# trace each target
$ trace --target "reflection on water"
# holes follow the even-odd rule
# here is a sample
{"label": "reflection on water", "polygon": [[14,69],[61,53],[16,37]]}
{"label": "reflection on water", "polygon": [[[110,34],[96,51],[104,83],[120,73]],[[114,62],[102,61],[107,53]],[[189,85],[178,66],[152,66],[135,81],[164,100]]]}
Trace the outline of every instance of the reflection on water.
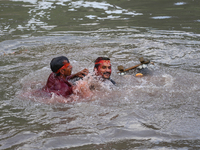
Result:
{"label": "reflection on water", "polygon": [[[200,90],[199,86],[200,78],[199,74],[200,70],[199,56],[200,58],[199,23],[200,18],[198,2],[189,0],[181,2],[172,0],[164,1],[143,1],[139,0],[131,1],[84,1],[62,0],[57,1],[51,0],[14,0],[10,1],[0,1],[0,72],[1,77],[0,84],[0,92],[1,96],[0,107],[1,114],[0,121],[1,126],[0,135],[0,149],[129,149],[198,149],[200,133],[199,126],[200,107],[199,98]],[[30,92],[42,88],[51,72],[49,66],[50,61],[54,56],[66,55],[72,64],[74,73],[87,67],[93,73],[94,61],[98,56],[106,56],[111,59],[112,69],[112,78],[117,84],[115,88],[110,89],[100,86],[91,98],[72,103],[58,103],[46,104],[49,98],[33,96]],[[122,65],[126,68],[136,65],[139,57],[147,58],[156,64],[148,67],[153,71],[153,75],[140,78],[135,77],[135,70],[130,71],[124,76],[118,76],[117,71],[117,66]],[[23,95],[26,91],[31,95]],[[60,97],[53,97],[59,99],[64,100]]]}
{"label": "reflection on water", "polygon": [[[197,1],[180,2],[176,2],[173,0],[168,1],[164,3],[158,0],[150,2],[135,0],[137,1],[115,1],[113,0],[108,2],[104,1],[85,1],[61,0],[57,1],[53,0],[44,0],[40,1],[34,0],[14,0],[10,1],[0,1],[0,6],[1,10],[0,19],[1,19],[0,28],[1,41],[8,38],[10,39],[27,36],[28,37],[32,36],[45,35],[49,33],[49,31],[86,31],[97,30],[103,28],[109,28],[114,29],[118,26],[123,26],[134,27],[132,26],[150,27],[168,30],[176,30],[189,31],[199,33],[199,6]],[[12,8],[12,13],[8,13],[11,9],[8,8]],[[159,21],[164,20],[166,21]]]}
{"label": "reflection on water", "polygon": [[168,19],[173,17],[170,16],[158,16],[154,17],[151,18],[155,19]]}
{"label": "reflection on water", "polygon": [[[86,23],[90,25],[95,25],[102,21],[107,19],[110,20],[126,20],[137,15],[142,15],[142,13],[137,13],[134,11],[130,11],[122,8],[113,4],[110,4],[104,1],[105,2],[97,2],[77,1],[75,2],[70,0],[64,1],[51,1],[45,0],[41,1],[23,0],[13,0],[11,1],[18,2],[22,2],[20,1],[31,3],[29,4],[23,4],[21,8],[25,7],[30,9],[26,12],[29,16],[26,16],[27,20],[24,20],[21,24],[17,23],[15,28],[13,28],[9,25],[3,25],[2,28],[3,32],[9,32],[9,34],[18,30],[22,32],[27,31],[33,31],[42,32],[43,28],[45,30],[51,30],[61,25],[68,24],[68,22],[81,22],[77,24],[85,25]],[[84,11],[88,12],[80,15],[78,17],[73,15],[71,12],[86,12]],[[58,20],[60,21],[59,22],[64,19],[67,22],[63,24],[58,24]],[[2,4],[3,9],[6,9],[4,5]],[[89,20],[85,22],[86,18],[90,19]],[[91,20],[95,20],[91,22],[88,21]],[[57,9],[60,9],[58,13]],[[127,16],[128,17],[123,17],[123,16]],[[5,19],[4,17],[3,20]],[[13,17],[12,20],[14,19]]]}
{"label": "reflection on water", "polygon": [[184,2],[178,2],[174,3],[174,5],[186,5],[188,3]]}

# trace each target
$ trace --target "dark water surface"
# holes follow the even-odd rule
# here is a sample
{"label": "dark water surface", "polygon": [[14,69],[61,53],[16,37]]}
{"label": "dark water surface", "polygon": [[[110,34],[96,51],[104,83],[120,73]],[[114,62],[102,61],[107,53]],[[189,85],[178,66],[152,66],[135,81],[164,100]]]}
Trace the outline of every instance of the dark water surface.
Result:
{"label": "dark water surface", "polygon": [[[0,0],[0,89],[0,149],[16,149],[20,150],[29,149],[80,149],[84,150],[93,149],[178,149],[200,149],[200,143],[200,86],[200,49],[200,1],[194,0],[120,0],[98,1],[46,0]],[[68,104],[57,103],[49,104],[44,103],[44,98],[24,95],[24,93],[39,89],[44,86],[50,72],[49,63],[54,56],[65,55],[70,59],[74,73],[86,67],[92,72],[95,59],[99,56],[105,56],[110,57],[112,65],[112,78],[118,83],[114,89],[105,88],[90,99]],[[123,65],[127,68],[137,64],[140,56],[150,59],[156,64],[148,67],[153,71],[153,75],[140,78],[134,77],[135,71],[130,71],[128,76],[118,76],[117,71],[117,65]]]}

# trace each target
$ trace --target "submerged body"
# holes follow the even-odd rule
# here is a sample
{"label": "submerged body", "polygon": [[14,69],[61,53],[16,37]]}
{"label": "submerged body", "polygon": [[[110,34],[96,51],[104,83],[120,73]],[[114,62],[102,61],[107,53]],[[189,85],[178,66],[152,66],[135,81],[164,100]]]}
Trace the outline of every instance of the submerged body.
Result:
{"label": "submerged body", "polygon": [[52,92],[60,96],[66,97],[66,98],[73,93],[73,91],[72,84],[67,81],[68,78],[65,79],[60,77],[61,76],[56,76],[56,74],[55,73],[51,73],[48,79],[46,84],[43,89],[45,91],[50,93]]}

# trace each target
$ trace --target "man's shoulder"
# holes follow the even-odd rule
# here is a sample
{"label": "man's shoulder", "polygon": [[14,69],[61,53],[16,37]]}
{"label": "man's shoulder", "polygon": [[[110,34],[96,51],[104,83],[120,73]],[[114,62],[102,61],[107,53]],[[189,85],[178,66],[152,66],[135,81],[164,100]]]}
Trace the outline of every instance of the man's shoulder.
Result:
{"label": "man's shoulder", "polygon": [[49,89],[50,88],[55,84],[56,78],[55,74],[53,72],[49,75],[46,85]]}
{"label": "man's shoulder", "polygon": [[47,82],[52,82],[52,80],[55,80],[55,74],[52,72],[49,76]]}

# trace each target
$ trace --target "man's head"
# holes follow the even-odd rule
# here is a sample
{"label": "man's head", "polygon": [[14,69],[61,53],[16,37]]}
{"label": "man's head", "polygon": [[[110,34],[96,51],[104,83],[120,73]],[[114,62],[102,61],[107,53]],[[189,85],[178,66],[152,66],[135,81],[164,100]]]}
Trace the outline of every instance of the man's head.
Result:
{"label": "man's head", "polygon": [[70,63],[67,57],[63,56],[58,56],[60,57],[56,57],[52,59],[50,63],[50,67],[52,71],[53,72],[57,74],[58,75],[68,76],[71,75],[72,67],[70,64]]}
{"label": "man's head", "polygon": [[96,75],[99,75],[106,79],[109,79],[111,74],[111,68],[110,59],[106,57],[98,57],[95,61],[94,71],[96,72]]}

